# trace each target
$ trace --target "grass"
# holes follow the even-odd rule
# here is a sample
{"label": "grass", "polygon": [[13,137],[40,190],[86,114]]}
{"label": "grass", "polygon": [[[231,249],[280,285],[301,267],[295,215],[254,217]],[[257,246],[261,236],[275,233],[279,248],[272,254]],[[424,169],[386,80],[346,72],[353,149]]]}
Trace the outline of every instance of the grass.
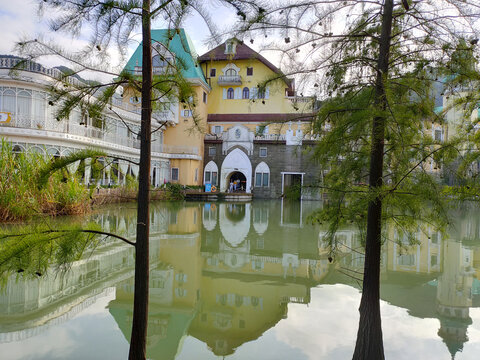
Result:
{"label": "grass", "polygon": [[43,169],[50,167],[54,160],[50,157],[46,157],[35,152],[13,153],[11,145],[6,141],[2,139],[0,151],[0,221],[7,222],[22,220],[38,215],[53,215],[82,214],[90,209],[90,201],[88,190],[64,169],[60,169],[50,175],[44,182],[43,186],[39,186]]}

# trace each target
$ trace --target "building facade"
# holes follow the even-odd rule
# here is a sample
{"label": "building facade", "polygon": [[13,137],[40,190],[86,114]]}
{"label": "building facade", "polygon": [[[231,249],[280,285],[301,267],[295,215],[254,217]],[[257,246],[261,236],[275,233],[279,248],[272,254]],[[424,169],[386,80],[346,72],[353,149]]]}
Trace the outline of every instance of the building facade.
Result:
{"label": "building facade", "polygon": [[[278,197],[284,194],[286,187],[294,185],[298,187],[316,184],[321,171],[310,162],[309,149],[316,141],[310,130],[314,99],[295,96],[294,80],[286,78],[279,69],[239,40],[231,39],[200,57],[196,53],[192,42],[183,29],[173,33],[167,30],[152,30],[153,61],[153,73],[158,74],[167,71],[169,63],[182,64],[182,74],[193,90],[190,106],[179,100],[157,101],[153,115],[152,160],[151,183],[156,186],[169,182],[185,185],[214,185],[221,193],[234,190],[252,193],[257,197]],[[140,93],[125,86],[99,118],[93,118],[80,109],[75,109],[67,120],[55,120],[56,107],[49,99],[48,87],[62,75],[63,68],[47,68],[28,60],[14,75],[11,70],[23,59],[6,55],[0,57],[0,136],[10,141],[15,152],[36,151],[55,156],[64,156],[81,149],[97,148],[109,154],[101,174],[93,174],[88,162],[79,167],[78,163],[70,167],[71,172],[81,171],[80,177],[87,184],[94,182],[103,184],[124,183],[127,175],[138,176],[139,138],[141,103]],[[142,48],[140,44],[124,68],[136,76],[141,76]],[[72,83],[86,81],[77,76],[69,78]],[[301,196],[309,195],[304,191]]]}

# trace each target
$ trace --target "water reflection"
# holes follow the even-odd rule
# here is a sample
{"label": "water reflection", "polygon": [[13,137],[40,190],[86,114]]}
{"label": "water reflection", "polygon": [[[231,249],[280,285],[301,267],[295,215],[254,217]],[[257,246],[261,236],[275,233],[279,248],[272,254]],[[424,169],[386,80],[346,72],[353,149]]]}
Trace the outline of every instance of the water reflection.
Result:
{"label": "water reflection", "polygon": [[[255,340],[261,343],[265,333],[284,319],[288,322],[289,304],[312,305],[312,289],[323,284],[344,284],[358,288],[357,278],[363,266],[359,234],[354,229],[344,228],[336,234],[339,254],[337,262],[331,265],[321,239],[325,230],[306,224],[306,216],[319,204],[310,202],[282,203],[275,200],[245,204],[191,203],[158,204],[151,209],[151,261],[148,357],[154,359],[174,359],[184,350],[185,338],[194,338],[207,345],[211,355],[224,356],[234,354],[245,344]],[[480,229],[477,209],[455,215],[457,220],[448,237],[429,229],[416,235],[419,245],[407,246],[408,239],[394,227],[388,227],[386,233],[391,240],[385,243],[382,258],[382,299],[395,307],[406,309],[410,317],[421,319],[438,319],[438,328],[434,329],[438,340],[443,342],[445,350],[453,356],[463,349],[473,322],[470,310],[480,306],[480,283],[477,279],[480,268]],[[110,299],[106,311],[119,328],[118,336],[129,339],[132,319],[134,251],[130,246],[110,239],[89,256],[72,264],[70,271],[56,274],[51,271],[41,278],[33,280],[11,277],[0,294],[0,350],[2,354],[13,354],[13,346],[20,348],[30,339],[70,321],[104,297]],[[135,209],[131,206],[126,208],[105,208],[91,217],[107,231],[113,231],[134,240],[135,232]],[[348,327],[357,327],[357,320],[352,320]],[[342,308],[332,308],[331,312],[343,312]],[[34,353],[26,357],[36,358]]]}

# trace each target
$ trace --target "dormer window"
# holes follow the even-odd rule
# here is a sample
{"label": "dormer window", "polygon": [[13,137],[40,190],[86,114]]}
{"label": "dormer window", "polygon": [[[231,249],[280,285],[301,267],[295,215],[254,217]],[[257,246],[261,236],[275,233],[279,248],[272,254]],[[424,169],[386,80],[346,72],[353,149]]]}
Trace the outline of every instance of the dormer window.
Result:
{"label": "dormer window", "polygon": [[235,54],[236,50],[236,42],[234,40],[230,40],[226,42],[225,49],[225,54]]}

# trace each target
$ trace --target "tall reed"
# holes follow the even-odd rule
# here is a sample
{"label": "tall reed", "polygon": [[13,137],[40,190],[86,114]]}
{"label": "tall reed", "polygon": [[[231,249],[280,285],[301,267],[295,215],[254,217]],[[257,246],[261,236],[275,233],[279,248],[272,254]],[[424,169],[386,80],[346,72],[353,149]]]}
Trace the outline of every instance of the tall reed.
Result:
{"label": "tall reed", "polygon": [[10,144],[2,139],[0,147],[0,221],[6,222],[20,220],[41,214],[56,215],[85,213],[89,208],[90,202],[88,190],[73,177],[68,175],[66,170],[57,171],[48,178],[48,182],[42,187],[38,186],[40,171],[49,165],[53,160],[51,156],[46,156],[33,152],[14,153]]}

